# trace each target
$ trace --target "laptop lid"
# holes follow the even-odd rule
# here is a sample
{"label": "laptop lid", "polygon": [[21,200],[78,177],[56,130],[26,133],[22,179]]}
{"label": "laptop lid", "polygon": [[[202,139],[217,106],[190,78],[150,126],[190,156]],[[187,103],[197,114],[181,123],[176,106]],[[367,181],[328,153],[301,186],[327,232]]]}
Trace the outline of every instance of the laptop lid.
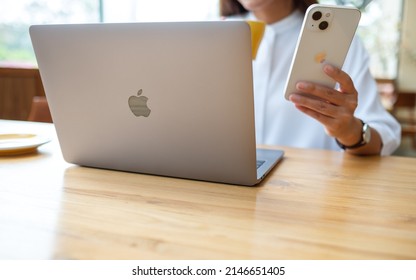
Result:
{"label": "laptop lid", "polygon": [[252,185],[257,183],[264,174],[257,174],[251,51],[249,26],[244,22],[232,21],[216,22],[134,23],[51,25],[31,26],[30,33],[46,94],[64,158],[68,162],[85,166],[235,184]]}

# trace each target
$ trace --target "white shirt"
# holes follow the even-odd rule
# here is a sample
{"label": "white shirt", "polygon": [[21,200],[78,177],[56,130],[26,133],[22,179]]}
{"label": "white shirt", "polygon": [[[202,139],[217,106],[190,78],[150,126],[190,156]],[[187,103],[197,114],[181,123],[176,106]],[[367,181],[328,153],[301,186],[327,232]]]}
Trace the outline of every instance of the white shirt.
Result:
{"label": "white shirt", "polygon": [[[283,93],[291,62],[304,16],[300,11],[296,11],[288,17],[276,23],[267,26],[263,39],[258,50],[257,57],[253,62],[253,66],[255,101],[256,131],[256,137],[257,143],[261,144],[291,146],[295,147],[340,150],[334,139],[326,134],[322,124],[296,109],[293,103],[285,99]],[[360,40],[356,37],[353,41],[343,67],[344,71],[350,75],[358,92],[358,106],[354,115],[367,123],[379,133],[383,141],[382,155],[389,155],[399,146],[401,132],[399,123],[385,110],[380,101],[375,80],[370,74],[368,65],[369,57]],[[254,15],[250,13],[246,17],[255,19]]]}

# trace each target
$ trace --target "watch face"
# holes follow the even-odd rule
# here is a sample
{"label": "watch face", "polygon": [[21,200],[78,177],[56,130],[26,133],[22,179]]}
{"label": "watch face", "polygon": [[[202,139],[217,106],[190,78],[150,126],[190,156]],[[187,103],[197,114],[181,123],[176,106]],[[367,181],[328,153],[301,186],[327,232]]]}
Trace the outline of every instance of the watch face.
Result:
{"label": "watch face", "polygon": [[370,142],[371,138],[371,130],[368,124],[365,123],[363,127],[363,142],[367,144],[368,143]]}

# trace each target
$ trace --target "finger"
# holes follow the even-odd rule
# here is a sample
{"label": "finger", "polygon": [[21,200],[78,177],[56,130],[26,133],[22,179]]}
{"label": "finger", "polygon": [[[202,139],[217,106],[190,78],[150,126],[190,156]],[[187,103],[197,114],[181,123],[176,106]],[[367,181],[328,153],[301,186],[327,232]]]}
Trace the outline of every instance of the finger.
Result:
{"label": "finger", "polygon": [[290,99],[296,106],[300,106],[309,110],[316,112],[317,114],[332,118],[334,118],[337,116],[338,110],[339,107],[333,104],[322,99],[318,99],[309,97],[299,94],[291,94]]}
{"label": "finger", "polygon": [[346,73],[340,69],[336,67],[329,64],[324,64],[323,69],[323,70],[326,74],[337,82],[340,86],[340,91],[344,93],[352,93],[352,94],[356,93],[356,91],[352,80],[350,76]]}
{"label": "finger", "polygon": [[326,101],[330,103],[338,106],[342,104],[345,97],[346,96],[344,96],[334,89],[329,88],[324,86],[307,82],[300,82],[296,84],[296,89],[300,92],[305,93]]}

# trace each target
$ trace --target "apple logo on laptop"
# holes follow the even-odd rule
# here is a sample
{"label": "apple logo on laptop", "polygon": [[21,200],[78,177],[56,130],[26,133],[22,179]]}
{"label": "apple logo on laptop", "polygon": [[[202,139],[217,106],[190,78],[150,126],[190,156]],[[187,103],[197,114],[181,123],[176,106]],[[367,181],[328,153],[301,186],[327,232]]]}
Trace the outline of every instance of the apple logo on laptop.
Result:
{"label": "apple logo on laptop", "polygon": [[138,117],[140,116],[147,117],[150,115],[151,111],[148,107],[147,105],[148,97],[144,96],[141,96],[143,90],[141,89],[137,92],[137,96],[135,95],[129,97],[128,102],[130,108],[133,114]]}

